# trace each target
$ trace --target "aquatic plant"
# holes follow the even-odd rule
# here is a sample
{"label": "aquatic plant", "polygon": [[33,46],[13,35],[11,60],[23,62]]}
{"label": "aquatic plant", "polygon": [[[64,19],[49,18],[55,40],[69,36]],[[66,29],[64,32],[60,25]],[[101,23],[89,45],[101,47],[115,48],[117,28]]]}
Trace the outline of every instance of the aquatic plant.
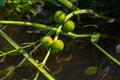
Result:
{"label": "aquatic plant", "polygon": [[[34,80],[37,80],[37,76],[38,77],[40,72],[50,80],[55,80],[55,78],[47,71],[50,71],[48,67],[47,68],[46,63],[51,53],[56,53],[64,49],[64,41],[61,40],[59,36],[59,35],[63,35],[74,38],[84,38],[86,37],[91,39],[90,42],[103,53],[110,59],[116,63],[116,64],[120,65],[120,61],[115,58],[106,51],[101,47],[98,44],[100,38],[109,38],[110,36],[103,34],[99,32],[89,33],[83,34],[79,34],[72,32],[76,27],[75,28],[75,23],[71,20],[70,19],[74,16],[82,14],[89,14],[97,18],[101,18],[104,20],[106,20],[111,19],[111,18],[101,15],[97,13],[90,9],[80,9],[77,7],[71,2],[67,0],[51,0],[50,2],[57,5],[57,6],[64,5],[71,10],[71,12],[67,14],[62,10],[59,10],[55,12],[54,16],[54,20],[56,25],[54,26],[55,25],[50,26],[45,24],[41,24],[36,22],[37,23],[26,21],[20,21],[4,20],[0,20],[0,24],[3,25],[7,24],[8,25],[15,25],[31,27],[40,29],[44,29],[48,30],[48,31],[45,36],[41,39],[35,42],[31,43],[26,46],[21,47],[14,41],[1,29],[0,31],[0,35],[5,38],[5,40],[9,42],[15,49],[5,53],[4,52],[0,54],[0,56],[4,56],[9,54],[13,54],[11,53],[17,51],[19,52],[33,65],[38,69],[38,72],[35,77]],[[31,8],[31,5],[35,5],[34,4],[36,0],[29,0],[25,1],[21,0],[16,0],[10,1],[12,0],[5,1],[7,0],[1,0],[4,1],[3,3],[0,3],[1,6],[0,7],[4,6],[5,2],[7,3],[8,4],[12,4],[12,3],[16,4],[12,9],[11,11],[15,9],[16,11],[22,14],[22,13],[31,11],[29,12],[35,13],[33,8]],[[32,52],[31,53],[31,54],[29,54],[23,49],[32,46],[33,46],[37,43],[42,44],[44,48],[46,48],[47,53],[46,54],[46,55],[42,61],[43,62],[36,61],[31,55],[38,47],[36,46]],[[97,67],[95,66],[90,68],[89,68],[84,72],[88,75],[95,74],[97,69]],[[2,76],[2,78],[3,78],[8,75],[4,75],[6,76]],[[13,75],[13,72],[9,74]],[[15,68],[22,66],[20,65]],[[55,34],[53,38],[53,33]],[[94,70],[92,73],[91,70]],[[91,25],[89,26],[93,26],[95,25]],[[23,62],[21,64],[25,62],[23,60]],[[13,17],[12,14],[11,16]],[[12,71],[7,71],[10,72]],[[96,24],[95,26],[97,26]],[[14,69],[13,70],[14,72]]]}

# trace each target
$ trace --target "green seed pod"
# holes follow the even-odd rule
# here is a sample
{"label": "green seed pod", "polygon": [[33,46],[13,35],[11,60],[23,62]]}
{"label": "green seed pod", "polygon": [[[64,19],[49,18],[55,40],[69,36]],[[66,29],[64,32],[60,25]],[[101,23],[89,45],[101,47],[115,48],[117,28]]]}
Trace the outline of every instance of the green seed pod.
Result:
{"label": "green seed pod", "polygon": [[43,47],[47,48],[48,47],[52,44],[53,41],[51,37],[49,36],[45,36],[44,38],[43,36],[42,43]]}
{"label": "green seed pod", "polygon": [[62,30],[66,31],[70,31],[74,30],[75,26],[74,22],[70,20],[66,21],[63,25],[63,26]]}
{"label": "green seed pod", "polygon": [[56,11],[56,12],[54,16],[54,21],[57,23],[62,23],[65,19],[66,16],[64,12],[60,10]]}
{"label": "green seed pod", "polygon": [[57,40],[53,41],[53,43],[51,45],[51,50],[54,54],[55,53],[59,51],[63,50],[64,46],[64,44],[62,40]]}

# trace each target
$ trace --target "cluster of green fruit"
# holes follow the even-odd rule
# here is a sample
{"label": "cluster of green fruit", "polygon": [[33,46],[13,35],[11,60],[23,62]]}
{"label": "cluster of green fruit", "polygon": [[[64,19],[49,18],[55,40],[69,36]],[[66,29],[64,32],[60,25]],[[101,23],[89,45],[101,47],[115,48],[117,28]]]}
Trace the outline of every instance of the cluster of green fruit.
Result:
{"label": "cluster of green fruit", "polygon": [[56,12],[54,16],[54,21],[57,23],[63,23],[62,28],[62,30],[67,32],[72,31],[74,30],[75,26],[74,22],[71,20],[69,20],[65,21],[66,16],[65,12],[64,12],[60,10],[56,11]]}
{"label": "cluster of green fruit", "polygon": [[42,43],[43,47],[47,48],[50,47],[52,52],[55,53],[60,51],[63,50],[64,46],[64,44],[62,40],[58,39],[59,40],[54,40],[49,36],[45,36],[44,38],[43,36]]}
{"label": "cluster of green fruit", "polygon": [[[64,12],[60,10],[56,11],[56,12],[54,16],[54,21],[57,23],[61,23],[62,25],[62,30],[67,32],[72,31],[74,30],[75,26],[74,22],[71,20],[69,20],[65,21],[66,16],[65,12]],[[52,49],[50,50],[55,53],[59,51],[63,50],[64,46],[64,44],[62,40],[58,39],[59,40],[54,40],[49,36],[45,36],[44,38],[43,36],[42,43],[43,47],[48,48],[48,47]]]}

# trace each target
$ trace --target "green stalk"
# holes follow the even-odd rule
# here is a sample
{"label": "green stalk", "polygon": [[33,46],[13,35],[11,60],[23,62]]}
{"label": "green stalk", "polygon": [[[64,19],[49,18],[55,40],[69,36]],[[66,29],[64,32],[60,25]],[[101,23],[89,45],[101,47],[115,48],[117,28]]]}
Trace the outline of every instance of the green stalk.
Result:
{"label": "green stalk", "polygon": [[43,67],[45,65],[48,58],[50,54],[51,50],[51,49],[50,47],[42,63]]}
{"label": "green stalk", "polygon": [[[37,48],[41,46],[41,43],[40,43],[36,46],[35,47],[32,51],[30,51],[29,55],[31,56],[33,52],[37,49],[39,49]],[[24,57],[21,61],[16,67],[19,67],[25,62],[26,58]]]}
{"label": "green stalk", "polygon": [[74,11],[80,9],[78,8],[69,1],[67,0],[57,0],[59,1],[63,4],[69,8]]}
{"label": "green stalk", "polygon": [[[11,51],[0,54],[0,56],[4,56],[11,53],[18,51],[17,49],[13,49],[15,50],[11,50]],[[34,45],[39,41],[32,43],[31,43],[28,45],[22,47],[20,47],[24,49]]]}
{"label": "green stalk", "polygon": [[50,80],[55,80],[55,78],[50,75],[43,67],[39,67],[38,63],[30,56],[28,54],[25,50],[18,45],[10,38],[1,30],[0,29],[0,34],[13,46],[26,58],[27,58],[28,62],[29,61],[41,72]]}
{"label": "green stalk", "polygon": [[62,32],[62,34],[63,34],[70,37],[76,38],[79,37],[77,38],[87,37],[91,37],[91,34],[75,34],[71,32]]}
{"label": "green stalk", "polygon": [[33,80],[38,80],[38,79],[40,72],[38,71],[35,76]]}
{"label": "green stalk", "polygon": [[60,33],[61,32],[62,24],[58,27],[58,28],[55,35],[54,40],[57,40]]}
{"label": "green stalk", "polygon": [[48,29],[51,30],[56,31],[57,29],[53,27],[44,25],[43,24],[33,23],[29,22],[17,21],[0,21],[0,24],[8,24],[21,25],[30,26],[38,28]]}
{"label": "green stalk", "polygon": [[[46,29],[54,31],[57,31],[57,28],[53,28],[50,26],[48,26],[40,24],[40,25],[36,23],[24,22],[20,21],[0,21],[0,24],[11,24],[18,25],[30,26],[40,28]],[[63,32],[62,29],[60,33],[67,36],[71,37],[75,37],[73,38],[78,37],[90,37],[90,34],[77,34],[70,32]],[[86,13],[86,10],[80,10],[73,12],[69,14],[66,16],[66,20],[67,20],[73,16],[79,14]],[[38,25],[33,25],[33,24],[37,24]],[[18,23],[20,22],[21,24]],[[25,24],[24,25],[24,23],[25,23]],[[28,24],[29,24],[30,25],[28,25]],[[105,36],[105,35],[104,34],[104,36]]]}
{"label": "green stalk", "polygon": [[120,61],[119,61],[115,58],[112,56],[106,51],[97,44],[95,43],[92,44],[95,46],[102,52],[109,58],[113,61],[120,66]]}
{"label": "green stalk", "polygon": [[80,10],[77,10],[72,12],[67,15],[65,21],[66,21],[72,17],[73,16],[80,14],[84,14],[88,13],[89,14],[93,14],[94,13],[93,10],[89,9],[84,9]]}
{"label": "green stalk", "polygon": [[[81,10],[81,9],[77,7],[71,2],[67,0],[59,0],[59,2],[60,2],[73,11],[80,10]],[[111,18],[101,15],[95,12],[94,11],[94,15],[99,18],[105,19],[106,20],[110,20]]]}

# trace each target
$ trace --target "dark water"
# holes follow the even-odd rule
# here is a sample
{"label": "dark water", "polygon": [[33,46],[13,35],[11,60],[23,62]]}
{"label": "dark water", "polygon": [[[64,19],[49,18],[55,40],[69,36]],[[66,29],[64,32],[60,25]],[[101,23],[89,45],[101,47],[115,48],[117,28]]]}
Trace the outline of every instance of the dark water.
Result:
{"label": "dark water", "polygon": [[[60,71],[53,76],[57,79],[56,80],[94,80],[118,80],[120,79],[120,75],[119,70],[120,72],[120,67],[111,61],[112,60],[107,59],[107,62],[105,59],[105,63],[102,63],[103,62],[104,62],[105,55],[104,55],[88,41],[90,39],[77,39],[65,38],[64,36],[60,37],[62,36],[59,37],[64,40],[65,44],[65,49],[61,52],[57,54],[52,54],[48,60],[47,65],[51,71],[50,73],[52,74],[59,70]],[[10,29],[8,26],[4,32],[6,33],[15,41],[20,45],[21,43],[34,41],[40,39],[40,37],[39,37],[41,33],[38,35],[38,33],[30,34],[32,33],[27,33],[25,29],[21,27],[20,28]],[[33,80],[34,76],[37,71],[33,66],[29,65],[28,66],[17,68],[16,67],[15,72],[11,79],[12,80]],[[10,56],[6,56],[4,61],[2,62],[1,63],[0,67],[2,69],[8,66],[12,65],[16,66],[24,57],[22,55],[18,55],[14,56],[8,55]],[[102,67],[103,68],[99,68],[99,72],[96,75],[88,76],[84,74],[85,69],[91,66],[101,66],[101,63],[103,64]],[[36,53],[33,54],[34,58],[39,58],[39,59],[44,57],[46,52],[44,49],[39,49],[41,50],[37,50]],[[111,51],[111,53],[116,55],[116,44],[113,48],[109,49],[109,47],[105,48],[107,46],[108,46],[106,42],[106,46],[102,47]],[[2,38],[1,39],[1,47],[4,47],[7,42]],[[38,80],[47,80],[44,76],[44,75],[41,74]],[[119,52],[119,46],[117,46],[117,52]],[[58,64],[56,61],[56,56],[58,57]],[[31,48],[28,48],[27,51],[31,50]],[[119,59],[119,56],[118,55],[115,57]],[[72,43],[71,44],[67,43],[68,41]],[[10,30],[10,32],[7,31]],[[14,36],[15,34],[15,38]],[[42,48],[41,46],[40,48]],[[105,69],[105,73],[104,71]],[[102,75],[102,79],[101,77]],[[109,45],[109,42],[108,43]],[[37,56],[39,57],[36,57]],[[2,57],[1,58],[2,60]]]}

